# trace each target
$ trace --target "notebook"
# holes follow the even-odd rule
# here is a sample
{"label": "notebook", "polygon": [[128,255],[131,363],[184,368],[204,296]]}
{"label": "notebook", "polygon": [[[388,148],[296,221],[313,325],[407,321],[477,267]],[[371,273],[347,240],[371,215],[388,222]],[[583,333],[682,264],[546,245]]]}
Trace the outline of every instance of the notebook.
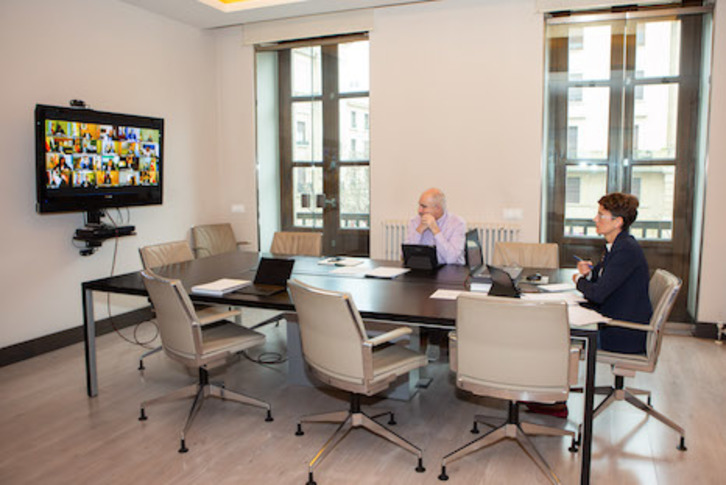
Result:
{"label": "notebook", "polygon": [[223,278],[206,284],[196,285],[191,288],[191,292],[195,294],[211,296],[222,296],[227,293],[233,292],[251,284],[250,280],[243,280]]}
{"label": "notebook", "polygon": [[521,292],[508,272],[501,268],[489,265],[487,265],[488,270],[491,277],[491,287],[488,294],[491,296],[498,296],[519,298]]}
{"label": "notebook", "polygon": [[418,270],[434,270],[442,266],[438,261],[436,247],[434,246],[415,244],[402,244],[402,250],[404,258],[404,266],[411,269]]}
{"label": "notebook", "polygon": [[260,260],[253,283],[238,290],[237,293],[263,296],[268,296],[285,291],[287,284],[292,272],[294,264],[294,259],[270,258],[264,258],[263,256]]}

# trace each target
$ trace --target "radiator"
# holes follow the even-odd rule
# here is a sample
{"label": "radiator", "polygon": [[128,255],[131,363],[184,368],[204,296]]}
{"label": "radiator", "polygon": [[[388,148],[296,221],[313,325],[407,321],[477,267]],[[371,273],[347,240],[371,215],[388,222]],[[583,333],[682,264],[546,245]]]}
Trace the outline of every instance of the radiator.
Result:
{"label": "radiator", "polygon": [[[475,229],[478,231],[480,240],[483,248],[483,258],[486,263],[491,263],[495,243],[501,241],[518,241],[520,236],[520,227],[514,224],[500,223],[468,223],[468,230]],[[401,245],[404,241],[408,221],[394,220],[383,221],[383,237],[384,249],[383,253],[386,260],[401,260]]]}

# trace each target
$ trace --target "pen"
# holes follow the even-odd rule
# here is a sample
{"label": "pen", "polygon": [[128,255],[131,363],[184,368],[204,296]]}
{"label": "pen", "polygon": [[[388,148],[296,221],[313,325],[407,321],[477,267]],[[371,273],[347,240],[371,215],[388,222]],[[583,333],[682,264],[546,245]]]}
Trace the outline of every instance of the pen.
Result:
{"label": "pen", "polygon": [[[574,258],[579,262],[585,261],[584,260],[584,259],[576,255],[573,255]],[[591,268],[592,268],[592,266],[591,264],[587,265]]]}

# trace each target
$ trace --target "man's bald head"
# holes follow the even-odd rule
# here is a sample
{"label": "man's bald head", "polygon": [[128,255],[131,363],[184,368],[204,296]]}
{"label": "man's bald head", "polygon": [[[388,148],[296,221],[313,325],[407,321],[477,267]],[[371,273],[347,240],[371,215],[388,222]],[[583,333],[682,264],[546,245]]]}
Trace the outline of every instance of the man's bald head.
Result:
{"label": "man's bald head", "polygon": [[420,216],[427,214],[431,214],[434,218],[439,219],[444,213],[446,209],[446,199],[444,194],[439,188],[430,188],[422,193],[419,200],[419,205],[418,212]]}

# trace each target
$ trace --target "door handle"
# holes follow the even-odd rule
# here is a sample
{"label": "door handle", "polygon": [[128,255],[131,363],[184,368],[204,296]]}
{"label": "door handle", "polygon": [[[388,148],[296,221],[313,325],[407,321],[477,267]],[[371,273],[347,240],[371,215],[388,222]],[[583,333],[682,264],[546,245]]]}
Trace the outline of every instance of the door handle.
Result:
{"label": "door handle", "polygon": [[325,197],[325,194],[317,194],[316,199],[316,204],[317,208],[337,208],[337,201],[335,197],[329,199]]}

